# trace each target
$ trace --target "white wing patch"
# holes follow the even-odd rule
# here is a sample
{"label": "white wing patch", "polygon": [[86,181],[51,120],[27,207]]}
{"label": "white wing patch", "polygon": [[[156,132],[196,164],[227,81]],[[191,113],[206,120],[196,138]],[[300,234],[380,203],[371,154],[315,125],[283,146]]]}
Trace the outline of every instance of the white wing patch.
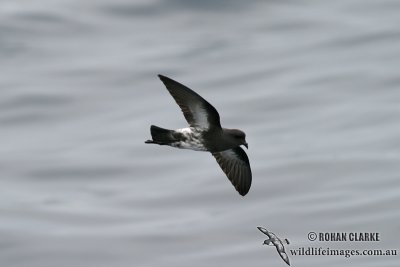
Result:
{"label": "white wing patch", "polygon": [[189,107],[194,119],[196,126],[204,129],[208,129],[209,128],[208,115],[207,111],[204,109],[203,105],[199,103],[200,104],[194,105]]}

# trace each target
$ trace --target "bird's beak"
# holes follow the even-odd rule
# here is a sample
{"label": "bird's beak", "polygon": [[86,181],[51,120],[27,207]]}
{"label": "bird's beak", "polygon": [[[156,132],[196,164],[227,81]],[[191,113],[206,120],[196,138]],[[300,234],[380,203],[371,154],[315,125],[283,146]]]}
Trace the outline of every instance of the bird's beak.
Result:
{"label": "bird's beak", "polygon": [[248,149],[248,143],[244,143],[243,145]]}

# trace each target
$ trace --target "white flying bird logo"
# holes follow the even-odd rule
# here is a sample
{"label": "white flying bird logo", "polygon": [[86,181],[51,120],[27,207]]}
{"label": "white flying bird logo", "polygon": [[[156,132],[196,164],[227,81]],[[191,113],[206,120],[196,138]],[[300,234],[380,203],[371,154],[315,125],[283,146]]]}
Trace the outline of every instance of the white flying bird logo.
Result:
{"label": "white flying bird logo", "polygon": [[[268,240],[267,238],[263,243],[263,245],[268,245],[272,246],[272,245],[276,247],[278,253],[283,260],[290,266],[290,264],[288,256],[286,252],[282,241],[273,233],[269,231],[262,227],[257,227],[261,232],[268,236]],[[288,244],[290,244],[289,243],[288,239],[284,239],[285,243]]]}

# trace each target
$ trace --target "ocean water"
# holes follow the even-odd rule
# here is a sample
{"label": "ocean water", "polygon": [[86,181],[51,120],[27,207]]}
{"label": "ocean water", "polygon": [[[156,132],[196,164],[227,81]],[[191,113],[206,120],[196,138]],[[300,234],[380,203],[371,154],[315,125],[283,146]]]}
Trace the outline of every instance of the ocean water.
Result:
{"label": "ocean water", "polygon": [[[266,238],[256,227],[261,226],[290,241],[286,247],[292,266],[399,266],[400,256],[293,256],[288,250],[312,247],[339,249],[399,249],[400,222],[400,3],[394,0],[284,1],[199,1],[191,0],[127,1],[61,0],[20,1],[2,0],[0,7],[0,265],[9,267],[136,266],[285,266],[274,248],[261,245]],[[245,197],[239,196],[209,153],[183,150],[144,144],[151,124],[169,128],[186,128],[186,123],[178,107],[157,77],[159,72],[191,87],[216,107],[224,127],[241,129],[246,132],[253,175],[252,189]],[[325,233],[378,232],[380,242],[325,242],[307,240],[308,232]]]}

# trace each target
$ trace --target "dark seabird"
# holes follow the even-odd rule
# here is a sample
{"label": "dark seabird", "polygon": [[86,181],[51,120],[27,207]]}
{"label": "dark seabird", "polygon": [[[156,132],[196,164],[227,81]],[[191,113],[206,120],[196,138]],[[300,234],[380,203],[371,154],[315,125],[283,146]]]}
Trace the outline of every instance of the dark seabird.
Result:
{"label": "dark seabird", "polygon": [[[263,242],[263,245],[273,245],[275,246],[278,253],[283,260],[290,266],[290,264],[288,256],[286,252],[283,244],[281,240],[273,233],[269,231],[262,227],[257,227],[260,231],[269,237],[268,239]],[[285,241],[288,245],[289,243],[289,242],[286,238]]]}
{"label": "dark seabird", "polygon": [[175,130],[164,129],[157,126],[151,125],[150,130],[151,130],[152,140],[148,140],[144,143],[173,146],[177,148],[211,152],[226,175],[241,196],[247,195],[251,185],[252,177],[249,160],[246,154],[240,145],[243,145],[248,148],[244,132],[237,129],[227,129],[221,127],[219,114],[214,107],[194,91],[183,85],[169,78],[162,75],[158,75],[161,80],[165,85],[167,89],[181,109],[189,127]]}

